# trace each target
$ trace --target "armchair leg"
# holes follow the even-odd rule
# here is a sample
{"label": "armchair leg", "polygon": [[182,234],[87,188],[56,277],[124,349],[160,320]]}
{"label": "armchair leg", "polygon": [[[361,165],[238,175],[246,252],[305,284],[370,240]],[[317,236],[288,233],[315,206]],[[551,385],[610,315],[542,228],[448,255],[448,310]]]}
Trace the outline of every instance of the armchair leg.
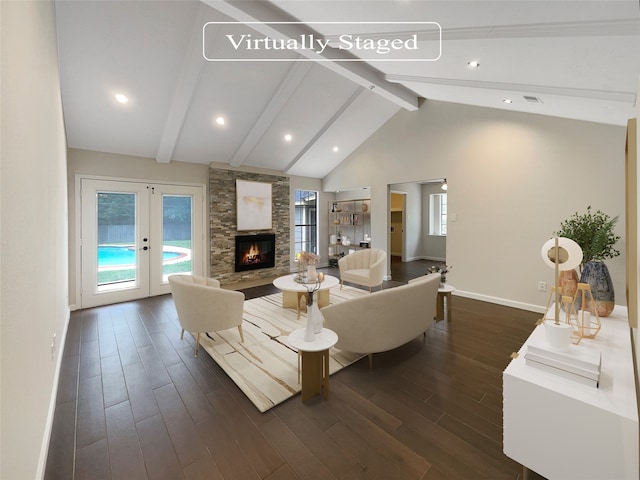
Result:
{"label": "armchair leg", "polygon": [[184,329],[182,329],[180,338],[182,341],[184,334]]}
{"label": "armchair leg", "polygon": [[238,325],[238,328],[241,340],[241,343],[244,343],[244,341],[242,325]]}
{"label": "armchair leg", "polygon": [[373,355],[371,352],[369,355],[368,353],[369,363],[370,371],[372,371],[373,365]]}
{"label": "armchair leg", "polygon": [[199,344],[200,340],[200,332],[198,332],[196,337],[196,341],[194,357],[198,357]]}
{"label": "armchair leg", "polygon": [[340,285],[340,290],[342,290],[343,286],[343,281],[341,278]]}

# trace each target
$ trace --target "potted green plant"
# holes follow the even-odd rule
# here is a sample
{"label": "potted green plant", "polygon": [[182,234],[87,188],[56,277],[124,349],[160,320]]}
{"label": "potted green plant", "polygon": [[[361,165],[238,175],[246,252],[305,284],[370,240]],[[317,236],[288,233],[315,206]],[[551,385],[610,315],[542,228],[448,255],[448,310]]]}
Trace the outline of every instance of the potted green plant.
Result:
{"label": "potted green plant", "polygon": [[[583,258],[580,268],[580,282],[589,284],[597,306],[597,312],[600,317],[608,316],[616,305],[612,280],[604,261],[620,255],[620,251],[614,247],[621,237],[615,233],[614,228],[619,217],[613,217],[599,210],[593,212],[589,205],[585,213],[581,214],[576,212],[569,218],[561,223],[559,230],[554,234],[559,237],[564,237],[574,240],[581,248],[583,252]],[[594,306],[585,306],[593,311]],[[566,292],[563,285],[563,294],[571,294]]]}

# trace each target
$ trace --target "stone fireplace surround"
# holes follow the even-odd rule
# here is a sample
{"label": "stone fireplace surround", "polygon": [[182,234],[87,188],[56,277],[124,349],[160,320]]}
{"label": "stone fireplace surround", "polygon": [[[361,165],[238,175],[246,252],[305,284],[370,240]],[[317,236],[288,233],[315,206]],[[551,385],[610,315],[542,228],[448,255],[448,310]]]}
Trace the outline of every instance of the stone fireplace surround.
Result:
{"label": "stone fireplace surround", "polygon": [[[231,170],[209,167],[209,220],[210,242],[210,276],[219,280],[223,286],[241,282],[266,280],[290,273],[290,184],[289,177]],[[237,231],[236,208],[236,179],[268,183],[272,184],[272,201],[273,221],[271,230]],[[235,272],[235,235],[262,234],[273,233],[276,237],[275,267],[241,272]]]}

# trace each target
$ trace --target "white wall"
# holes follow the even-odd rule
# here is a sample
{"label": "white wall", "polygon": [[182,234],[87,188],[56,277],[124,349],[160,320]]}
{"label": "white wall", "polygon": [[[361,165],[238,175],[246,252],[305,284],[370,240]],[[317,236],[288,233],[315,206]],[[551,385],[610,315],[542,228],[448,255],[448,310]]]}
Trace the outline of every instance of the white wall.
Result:
{"label": "white wall", "polygon": [[[1,59],[1,136],[0,244],[1,264],[0,274],[1,368],[0,386],[1,412],[0,478],[8,480],[42,478],[53,414],[63,338],[68,321],[66,150],[58,74],[54,4],[50,1],[28,2],[4,2],[0,2]],[[54,333],[57,337],[53,354],[51,346]]]}
{"label": "white wall", "polygon": [[[386,249],[387,215],[387,185],[432,178],[448,178],[448,213],[457,215],[457,222],[448,224],[447,263],[455,266],[447,280],[463,294],[499,303],[537,310],[546,303],[548,294],[537,292],[537,281],[553,282],[553,272],[542,263],[540,252],[542,244],[553,235],[561,221],[590,205],[620,219],[615,230],[624,236],[624,166],[625,128],[621,127],[426,100],[416,112],[401,111],[323,180],[324,190],[337,190],[362,184],[370,186],[371,195],[373,247]],[[622,255],[606,262],[613,277],[617,303],[625,304],[625,261]],[[624,238],[617,247],[624,253]]]}

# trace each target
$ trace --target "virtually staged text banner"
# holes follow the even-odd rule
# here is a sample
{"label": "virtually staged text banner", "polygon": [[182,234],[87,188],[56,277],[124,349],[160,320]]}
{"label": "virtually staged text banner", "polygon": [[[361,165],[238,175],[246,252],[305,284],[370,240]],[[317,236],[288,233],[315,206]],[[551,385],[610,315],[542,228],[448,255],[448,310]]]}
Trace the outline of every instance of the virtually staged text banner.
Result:
{"label": "virtually staged text banner", "polygon": [[[440,25],[435,22],[317,22],[313,23],[291,22],[208,22],[203,27],[203,57],[208,61],[317,61],[346,62],[379,61],[437,61],[441,56],[442,33]],[[307,28],[315,26],[320,30],[328,30],[344,32],[325,36],[315,33],[308,33]]]}

